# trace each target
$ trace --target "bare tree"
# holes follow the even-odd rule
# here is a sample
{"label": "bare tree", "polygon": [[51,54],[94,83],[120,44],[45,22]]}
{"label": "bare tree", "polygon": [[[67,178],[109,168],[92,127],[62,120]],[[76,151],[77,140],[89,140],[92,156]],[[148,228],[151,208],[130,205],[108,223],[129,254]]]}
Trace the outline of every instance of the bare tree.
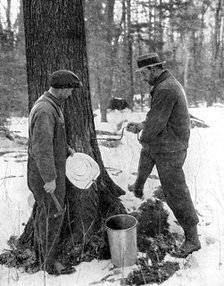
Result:
{"label": "bare tree", "polygon": [[133,53],[132,42],[133,42],[132,38],[131,25],[131,0],[127,0],[127,47],[128,45],[127,54],[128,73],[128,84],[129,88],[128,93],[127,100],[131,108],[133,108],[133,100],[134,90],[133,71],[133,60],[132,62]]}
{"label": "bare tree", "polygon": [[87,27],[88,37],[88,52],[90,56],[90,60],[89,64],[91,73],[90,75],[91,81],[91,88],[95,94],[97,93],[100,105],[101,118],[101,122],[107,122],[107,110],[111,96],[112,89],[113,83],[113,76],[114,68],[113,57],[115,42],[114,12],[115,0],[93,1],[90,0],[86,2]]}

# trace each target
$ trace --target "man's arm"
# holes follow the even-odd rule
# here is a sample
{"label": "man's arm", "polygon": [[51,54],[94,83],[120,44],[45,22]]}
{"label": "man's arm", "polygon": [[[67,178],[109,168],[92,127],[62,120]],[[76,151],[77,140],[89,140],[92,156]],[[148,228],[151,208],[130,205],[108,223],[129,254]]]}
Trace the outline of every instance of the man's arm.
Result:
{"label": "man's arm", "polygon": [[54,133],[55,119],[53,115],[46,111],[43,111],[36,115],[33,127],[32,134],[32,153],[37,166],[41,176],[44,182],[47,183],[51,182],[56,179],[57,175],[56,174],[53,145]]}
{"label": "man's arm", "polygon": [[166,128],[170,115],[176,102],[176,95],[169,90],[162,90],[155,94],[155,98],[151,108],[147,115],[146,119],[144,122],[144,128],[142,132],[142,134],[140,138],[140,141],[147,142],[148,140],[153,138]]}

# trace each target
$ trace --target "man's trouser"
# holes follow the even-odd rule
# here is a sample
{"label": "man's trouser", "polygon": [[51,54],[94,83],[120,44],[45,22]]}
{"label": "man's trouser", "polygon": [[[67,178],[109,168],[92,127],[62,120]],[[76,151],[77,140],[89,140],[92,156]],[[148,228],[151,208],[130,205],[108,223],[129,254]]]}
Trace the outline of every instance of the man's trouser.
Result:
{"label": "man's trouser", "polygon": [[138,169],[138,174],[135,183],[135,189],[139,190],[143,189],[144,185],[154,166],[156,166],[162,187],[166,201],[169,207],[170,207],[179,223],[184,230],[191,226],[196,225],[199,221],[191,198],[189,190],[186,184],[185,177],[184,173],[182,168],[186,158],[187,152],[188,151],[184,150],[179,151],[166,153],[150,153],[150,151],[145,148],[142,148],[140,156],[139,164]]}
{"label": "man's trouser", "polygon": [[[36,255],[42,269],[50,270],[56,260],[61,228],[63,223],[64,216],[63,214],[56,217],[54,216],[58,211],[50,194],[46,192],[43,188],[44,183],[40,177],[38,170],[33,169],[31,165],[30,171],[28,168],[28,185],[30,189],[34,194],[35,200],[38,206],[34,220],[34,244]],[[55,194],[62,208],[64,208],[65,192],[65,180],[63,172],[58,172],[57,174],[58,176],[56,180],[56,186]]]}

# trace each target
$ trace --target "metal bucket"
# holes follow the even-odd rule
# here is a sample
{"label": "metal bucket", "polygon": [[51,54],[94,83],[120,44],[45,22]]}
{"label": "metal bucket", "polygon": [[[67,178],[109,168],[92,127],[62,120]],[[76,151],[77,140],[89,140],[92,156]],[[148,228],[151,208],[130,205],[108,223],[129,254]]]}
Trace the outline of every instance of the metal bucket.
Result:
{"label": "metal bucket", "polygon": [[107,219],[105,224],[107,232],[108,237],[111,256],[111,261],[115,266],[120,267],[130,266],[136,263],[137,255],[137,242],[136,227],[138,222],[134,216],[123,214],[119,214],[121,215],[116,215],[112,216]]}

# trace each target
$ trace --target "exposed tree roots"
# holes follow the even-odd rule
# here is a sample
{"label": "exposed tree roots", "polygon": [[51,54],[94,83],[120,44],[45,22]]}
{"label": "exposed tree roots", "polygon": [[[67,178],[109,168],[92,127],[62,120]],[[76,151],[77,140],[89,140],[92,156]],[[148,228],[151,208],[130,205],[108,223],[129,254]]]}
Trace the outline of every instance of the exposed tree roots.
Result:
{"label": "exposed tree roots", "polygon": [[[139,270],[130,273],[126,279],[126,285],[143,285],[147,283],[160,283],[172,276],[179,268],[178,263],[168,262],[164,262],[164,256],[173,250],[176,244],[174,235],[169,232],[169,225],[167,221],[168,215],[167,211],[163,207],[163,202],[157,198],[153,200],[149,199],[141,205],[137,212],[131,214],[138,219],[137,233],[138,249],[142,253],[142,257],[138,258],[137,263]],[[78,242],[75,237],[69,236],[61,241],[59,248],[60,249],[59,258],[65,265],[75,266],[82,262],[87,262],[96,259],[110,259],[110,254],[109,245],[104,225],[105,219],[102,219],[100,223],[101,227],[97,231],[85,236],[83,240]],[[28,229],[32,222],[32,215],[30,221],[26,226],[26,235],[22,236],[18,239],[12,237],[9,241],[10,249],[0,255],[0,263],[12,267],[22,267],[28,272],[32,272],[37,270],[35,262],[35,257],[31,242],[32,232],[32,228]],[[114,209],[109,212],[107,217],[115,212],[119,214],[120,208],[116,212]],[[33,215],[35,215],[35,206],[33,210]],[[29,231],[31,236],[26,236]],[[27,241],[25,242],[25,237]]]}

